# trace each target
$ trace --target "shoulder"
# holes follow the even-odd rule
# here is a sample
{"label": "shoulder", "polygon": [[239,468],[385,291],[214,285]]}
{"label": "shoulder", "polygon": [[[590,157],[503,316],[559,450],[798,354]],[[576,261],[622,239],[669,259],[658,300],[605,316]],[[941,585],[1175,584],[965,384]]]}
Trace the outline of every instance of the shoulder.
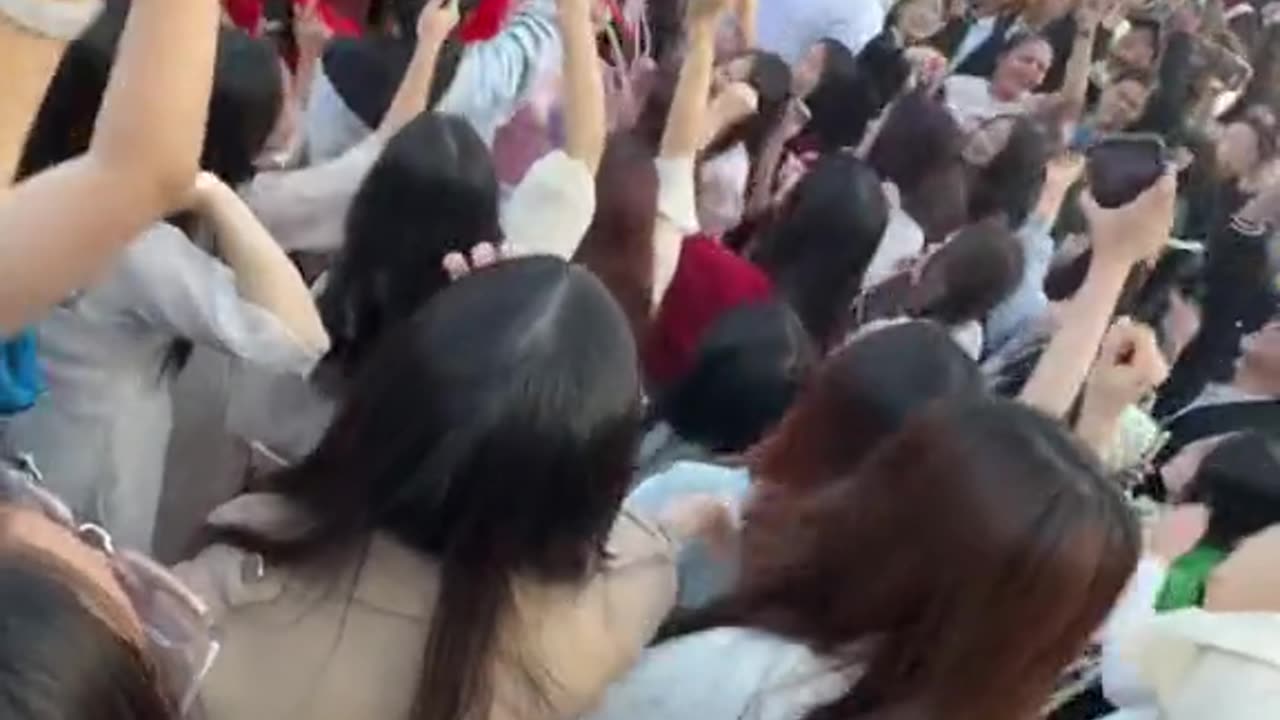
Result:
{"label": "shoulder", "polygon": [[119,260],[115,277],[123,289],[136,296],[148,297],[163,289],[184,286],[186,278],[211,273],[225,272],[230,277],[230,270],[195,245],[183,230],[161,221],[150,226],[126,247]]}

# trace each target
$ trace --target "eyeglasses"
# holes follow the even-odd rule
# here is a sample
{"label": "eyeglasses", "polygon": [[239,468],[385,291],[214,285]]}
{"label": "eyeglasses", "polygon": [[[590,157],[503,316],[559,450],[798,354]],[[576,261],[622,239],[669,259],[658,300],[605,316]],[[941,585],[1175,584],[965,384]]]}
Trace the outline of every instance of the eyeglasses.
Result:
{"label": "eyeglasses", "polygon": [[0,502],[42,512],[46,517],[71,531],[81,542],[106,556],[133,609],[142,622],[149,656],[155,664],[164,683],[184,714],[194,703],[201,683],[211,668],[221,647],[207,605],[167,569],[144,555],[131,550],[116,548],[109,533],[103,527],[90,523],[77,523],[72,512],[61,500],[42,486],[43,478],[30,457],[21,456],[15,459],[0,458]]}

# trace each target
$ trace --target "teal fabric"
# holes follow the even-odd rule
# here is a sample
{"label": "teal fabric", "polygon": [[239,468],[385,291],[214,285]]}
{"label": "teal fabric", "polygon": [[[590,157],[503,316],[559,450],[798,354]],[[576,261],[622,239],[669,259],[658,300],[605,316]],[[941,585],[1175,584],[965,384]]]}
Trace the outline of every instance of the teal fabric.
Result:
{"label": "teal fabric", "polygon": [[9,338],[0,339],[0,416],[11,415],[30,408],[45,389],[38,365],[35,332],[29,329]]}

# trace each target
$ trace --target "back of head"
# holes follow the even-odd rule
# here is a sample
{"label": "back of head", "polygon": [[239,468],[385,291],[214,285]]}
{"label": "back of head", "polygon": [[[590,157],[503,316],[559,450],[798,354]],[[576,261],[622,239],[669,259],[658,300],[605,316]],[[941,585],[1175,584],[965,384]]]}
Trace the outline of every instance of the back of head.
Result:
{"label": "back of head", "polygon": [[715,453],[742,453],[752,446],[781,419],[805,381],[816,359],[815,347],[792,310],[783,303],[774,301],[746,306],[728,312],[714,325],[701,342],[693,369],[665,395],[660,406],[662,415],[682,439],[695,443]]}
{"label": "back of head", "polygon": [[800,182],[780,219],[766,232],[754,259],[770,276],[783,297],[792,304],[816,342],[825,347],[838,336],[852,299],[861,287],[863,273],[878,248],[888,221],[888,204],[877,175],[869,166],[851,155],[840,153],[824,156]]}
{"label": "back of head", "polygon": [[914,195],[925,180],[959,161],[963,142],[962,132],[946,107],[924,92],[914,92],[901,97],[888,111],[868,155],[868,161],[884,180],[894,183],[905,197]]}
{"label": "back of head", "polygon": [[1111,608],[1136,564],[1141,541],[1137,525],[1122,495],[1062,425],[1012,401],[984,400],[943,404],[914,419],[876,451],[857,473],[816,492],[783,496],[763,507],[753,506],[746,533],[742,579],[736,592],[702,619],[702,625],[729,623],[761,628],[815,649],[848,670],[856,679],[847,693],[805,717],[945,717],[966,720],[1012,720],[1035,716],[1064,667],[1078,655]]}
{"label": "back of head", "polygon": [[346,223],[346,242],[330,273],[329,283],[319,301],[320,312],[332,339],[332,349],[326,363],[342,378],[349,378],[357,371],[364,356],[384,331],[410,317],[449,281],[441,261],[450,252],[467,252],[478,243],[498,240],[497,181],[487,147],[466,120],[448,115],[423,113],[393,137],[355,195]]}
{"label": "back of head", "polygon": [[[630,479],[640,428],[640,384],[635,345],[622,312],[599,281],[587,271],[551,257],[507,261],[478,272],[438,294],[429,305],[378,344],[316,451],[295,469],[277,479],[278,487],[308,509],[317,522],[308,535],[285,544],[246,539],[272,557],[309,556],[325,548],[358,545],[376,529],[440,563],[440,590],[433,615],[413,717],[425,720],[455,720],[489,708],[500,624],[512,605],[512,581],[518,577],[549,583],[580,583],[596,568]],[[538,697],[541,668],[520,666]]]}
{"label": "back of head", "polygon": [[1242,540],[1280,521],[1280,443],[1260,433],[1246,432],[1226,439],[1205,457],[1189,488],[1189,499],[1206,504],[1210,510],[1210,519],[1204,542],[1212,547],[1229,552]]}
{"label": "back of head", "polygon": [[1023,272],[1024,256],[1021,244],[1004,223],[990,220],[969,226],[958,233],[930,258],[914,291],[911,310],[913,316],[927,318],[949,326],[983,319],[1016,288]]}
{"label": "back of head", "polygon": [[612,522],[612,514],[628,482],[640,388],[635,347],[623,315],[604,287],[587,271],[547,256],[499,263],[445,289],[432,302],[382,339],[351,387],[331,427],[315,452],[281,483],[323,519],[320,525],[363,532],[378,527],[392,532],[407,544],[451,563],[477,563],[557,577],[579,574]]}
{"label": "back of head", "polygon": [[795,488],[812,487],[853,471],[877,445],[927,408],[942,400],[978,396],[984,391],[980,368],[934,323],[912,322],[890,326],[867,334],[839,349],[823,362],[775,433],[766,439],[753,460],[757,476],[772,484]]}
{"label": "back of head", "polygon": [[650,324],[653,308],[654,229],[658,196],[658,179],[652,153],[646,145],[630,134],[614,134],[609,138],[596,175],[596,209],[591,223],[574,257],[574,261],[586,266],[605,284],[626,313],[638,341],[643,342]]}
{"label": "back of head", "polygon": [[0,562],[0,676],[0,716],[12,720],[176,720],[179,714],[162,692],[154,669],[135,647],[118,635],[59,574],[52,562],[11,553]]}

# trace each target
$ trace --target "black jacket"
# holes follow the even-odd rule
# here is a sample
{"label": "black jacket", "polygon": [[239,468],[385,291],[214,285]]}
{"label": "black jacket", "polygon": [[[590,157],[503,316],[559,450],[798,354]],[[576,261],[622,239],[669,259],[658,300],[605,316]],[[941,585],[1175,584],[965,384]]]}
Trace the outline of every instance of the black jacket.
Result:
{"label": "black jacket", "polygon": [[1276,313],[1277,295],[1273,283],[1274,271],[1268,252],[1269,228],[1247,226],[1237,220],[1225,225],[1209,242],[1205,274],[1206,291],[1200,331],[1178,359],[1166,383],[1160,390],[1155,410],[1156,417],[1171,418],[1197,398],[1209,383],[1225,381],[1231,376],[1242,338],[1258,329]]}

